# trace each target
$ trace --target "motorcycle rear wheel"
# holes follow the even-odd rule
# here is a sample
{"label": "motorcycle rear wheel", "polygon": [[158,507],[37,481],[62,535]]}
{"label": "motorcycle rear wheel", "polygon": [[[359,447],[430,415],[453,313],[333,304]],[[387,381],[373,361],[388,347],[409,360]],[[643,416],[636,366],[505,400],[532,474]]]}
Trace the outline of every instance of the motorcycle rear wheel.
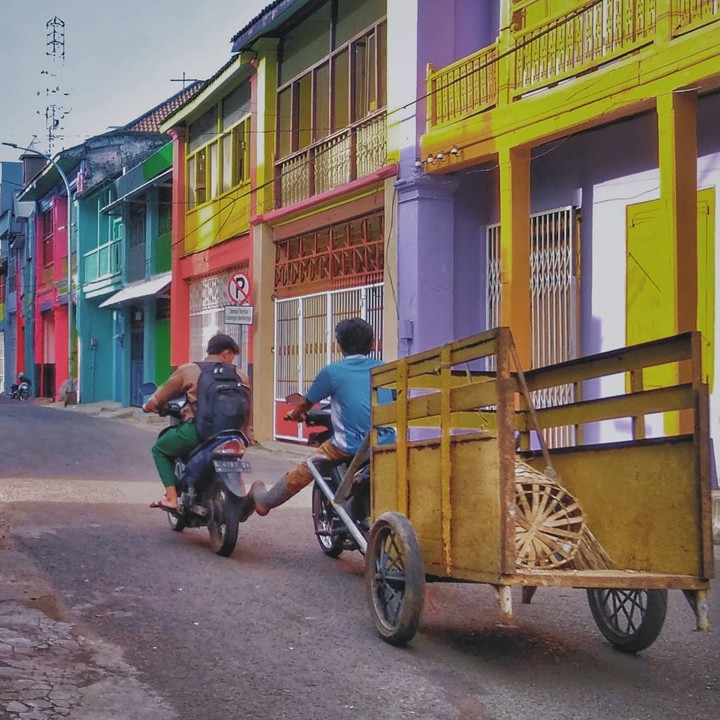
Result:
{"label": "motorcycle rear wheel", "polygon": [[237,542],[240,513],[240,501],[230,494],[220,483],[216,483],[212,496],[209,509],[208,529],[211,545],[215,553],[223,557],[229,556],[234,550]]}
{"label": "motorcycle rear wheel", "polygon": [[324,554],[332,558],[338,558],[343,551],[345,543],[345,534],[329,534],[340,527],[341,522],[334,510],[317,483],[313,483],[312,496],[312,513],[314,528],[319,545]]}

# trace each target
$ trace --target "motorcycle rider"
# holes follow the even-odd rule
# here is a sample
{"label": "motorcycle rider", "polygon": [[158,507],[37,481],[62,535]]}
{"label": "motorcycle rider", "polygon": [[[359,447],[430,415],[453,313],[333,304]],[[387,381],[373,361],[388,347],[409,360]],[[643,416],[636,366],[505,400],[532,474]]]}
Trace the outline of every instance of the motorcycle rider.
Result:
{"label": "motorcycle rider", "polygon": [[[201,442],[194,424],[194,420],[197,407],[197,385],[201,370],[197,363],[191,362],[179,366],[165,383],[161,385],[143,405],[142,410],[147,413],[157,412],[172,398],[183,394],[187,395],[188,403],[183,409],[183,421],[180,425],[170,428],[161,435],[155,443],[151,451],[159,475],[165,490],[165,497],[149,506],[166,510],[175,510],[179,507],[175,482],[174,461],[176,457],[185,457]],[[240,353],[240,348],[233,338],[225,334],[216,334],[208,340],[205,362],[219,362],[233,364],[236,356]],[[249,378],[237,368],[237,374],[243,384],[250,388]]]}
{"label": "motorcycle rider", "polygon": [[[330,461],[350,460],[360,448],[371,424],[370,408],[371,402],[370,373],[372,369],[383,362],[369,357],[374,339],[372,326],[360,318],[356,317],[340,321],[335,328],[336,339],[344,356],[342,360],[328,365],[319,372],[302,402],[286,415],[285,419],[301,422],[308,410],[325,398],[330,398],[331,414],[334,435],[316,450],[316,455],[323,455]],[[253,497],[257,514],[265,517],[272,508],[277,507],[288,500],[311,482],[313,478],[304,461],[268,489],[261,481],[254,482],[249,494]],[[380,443],[394,441],[394,434],[392,430],[380,428]]]}
{"label": "motorcycle rider", "polygon": [[30,388],[31,384],[30,380],[23,371],[18,373],[17,382],[11,385],[11,394],[13,398],[18,396],[20,384],[24,382],[28,385],[28,389]]}

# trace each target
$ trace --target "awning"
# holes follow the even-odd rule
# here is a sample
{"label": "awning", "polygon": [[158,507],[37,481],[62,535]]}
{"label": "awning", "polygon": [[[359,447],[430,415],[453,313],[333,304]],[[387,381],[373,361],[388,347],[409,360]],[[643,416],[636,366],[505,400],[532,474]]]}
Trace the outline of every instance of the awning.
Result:
{"label": "awning", "polygon": [[139,282],[128,285],[100,304],[100,308],[120,305],[134,299],[152,296],[156,295],[162,291],[170,284],[172,277],[171,271],[157,276],[149,280]]}

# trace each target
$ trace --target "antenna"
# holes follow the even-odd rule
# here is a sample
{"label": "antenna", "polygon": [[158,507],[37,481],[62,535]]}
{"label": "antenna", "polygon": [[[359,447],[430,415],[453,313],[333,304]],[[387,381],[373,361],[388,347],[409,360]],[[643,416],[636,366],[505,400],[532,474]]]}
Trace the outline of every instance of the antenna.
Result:
{"label": "antenna", "polygon": [[46,126],[47,150],[49,156],[53,154],[57,141],[64,139],[62,122],[72,109],[65,107],[63,99],[69,97],[69,93],[63,91],[61,86],[62,80],[62,72],[65,60],[65,22],[56,16],[46,23],[46,56],[50,58],[50,69],[42,70],[40,75],[45,75],[46,84],[45,95],[47,103],[44,112]]}
{"label": "antenna", "polygon": [[185,72],[182,73],[182,78],[176,78],[169,80],[172,82],[181,82],[184,84],[182,85],[183,91],[186,87],[186,83],[198,82],[198,79],[191,78],[187,78]]}

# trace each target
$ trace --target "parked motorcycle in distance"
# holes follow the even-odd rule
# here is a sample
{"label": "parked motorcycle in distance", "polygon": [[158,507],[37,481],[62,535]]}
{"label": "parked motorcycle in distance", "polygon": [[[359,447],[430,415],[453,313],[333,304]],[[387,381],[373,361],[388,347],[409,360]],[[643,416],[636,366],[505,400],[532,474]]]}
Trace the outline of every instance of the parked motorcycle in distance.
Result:
{"label": "parked motorcycle in distance", "polygon": [[[250,463],[242,458],[250,440],[239,430],[226,430],[204,441],[192,451],[188,457],[175,459],[176,486],[178,497],[178,511],[166,511],[171,529],[176,532],[181,532],[186,528],[207,527],[213,550],[220,556],[229,556],[235,548],[237,542],[239,523],[245,521],[253,512],[253,501],[246,496],[248,490],[243,475],[251,471]],[[162,430],[160,435],[182,422],[182,410],[187,404],[188,398],[184,395],[172,399],[162,408],[159,414],[170,418],[170,425]],[[141,392],[145,395],[151,395],[156,389],[155,383],[146,383],[141,386]]]}
{"label": "parked motorcycle in distance", "polygon": [[[308,458],[307,465],[315,480],[312,491],[312,514],[315,533],[322,551],[329,557],[336,558],[345,550],[358,550],[365,555],[369,530],[370,498],[370,459],[367,442],[350,462],[332,463],[318,455]],[[333,431],[329,404],[319,404],[305,413],[304,424],[310,428],[323,428],[319,432],[311,433],[307,442],[308,446],[318,447],[332,436]],[[303,401],[304,397],[296,392],[286,397],[287,404],[297,406]]]}
{"label": "parked motorcycle in distance", "polygon": [[11,397],[21,401],[29,399],[30,395],[30,386],[27,380],[22,380],[20,383],[12,384],[11,389]]}

